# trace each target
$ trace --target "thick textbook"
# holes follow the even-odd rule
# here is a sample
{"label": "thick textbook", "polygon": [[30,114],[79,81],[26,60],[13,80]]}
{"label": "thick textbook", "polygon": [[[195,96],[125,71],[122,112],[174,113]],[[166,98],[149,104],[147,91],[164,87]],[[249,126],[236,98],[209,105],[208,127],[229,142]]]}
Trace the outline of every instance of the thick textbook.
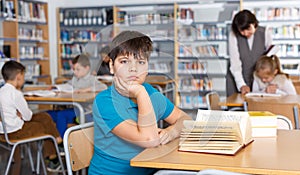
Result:
{"label": "thick textbook", "polygon": [[252,137],[276,137],[277,135],[277,115],[267,111],[251,111],[247,112],[249,113],[252,129]]}
{"label": "thick textbook", "polygon": [[208,153],[222,154],[233,155],[237,153],[243,147],[253,141],[251,124],[248,112],[228,111],[204,110],[198,110],[197,117],[196,121],[190,120],[184,120],[184,127],[181,132],[179,146],[178,150],[181,151]]}

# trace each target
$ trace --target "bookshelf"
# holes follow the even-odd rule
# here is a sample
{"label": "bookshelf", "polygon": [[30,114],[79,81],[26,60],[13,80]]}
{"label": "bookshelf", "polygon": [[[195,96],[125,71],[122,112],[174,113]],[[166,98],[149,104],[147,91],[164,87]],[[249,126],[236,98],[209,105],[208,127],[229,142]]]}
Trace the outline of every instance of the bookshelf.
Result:
{"label": "bookshelf", "polygon": [[218,92],[221,98],[226,98],[226,81],[225,77],[227,73],[227,66],[229,57],[227,45],[228,41],[229,25],[233,11],[238,10],[238,3],[233,3],[219,2],[221,3],[189,4],[179,4],[178,7],[177,21],[178,45],[178,65],[177,69],[178,81],[178,90],[180,94],[180,101],[179,106],[183,109],[196,111],[199,108],[207,108],[205,96],[208,93],[213,90]]}
{"label": "bookshelf", "polygon": [[35,83],[49,84],[51,83],[49,58],[48,29],[48,5],[46,1],[28,0],[20,1],[16,0],[6,1],[2,0],[0,4],[1,17],[0,28],[1,28],[0,39],[2,41],[1,50],[1,59],[12,59],[20,62],[27,67],[25,77],[26,82],[37,84]]}
{"label": "bookshelf", "polygon": [[115,27],[116,35],[121,32],[125,30],[136,30],[141,32],[147,35],[152,39],[153,43],[153,50],[149,64],[149,73],[154,74],[165,74],[170,77],[174,78],[174,29],[174,4],[162,4],[158,5],[141,5],[119,6],[115,7],[117,17],[115,23]]}
{"label": "bookshelf", "polygon": [[94,65],[97,65],[99,57],[99,50],[110,42],[114,35],[113,20],[114,20],[113,16],[114,14],[112,6],[106,6],[104,7],[93,7],[71,8],[60,8],[57,10],[58,22],[58,39],[59,43],[58,48],[58,64],[59,76],[64,76],[68,77],[72,76],[71,64],[71,60],[77,55],[83,52],[86,52],[90,54],[92,59],[91,60],[92,70],[95,69]]}

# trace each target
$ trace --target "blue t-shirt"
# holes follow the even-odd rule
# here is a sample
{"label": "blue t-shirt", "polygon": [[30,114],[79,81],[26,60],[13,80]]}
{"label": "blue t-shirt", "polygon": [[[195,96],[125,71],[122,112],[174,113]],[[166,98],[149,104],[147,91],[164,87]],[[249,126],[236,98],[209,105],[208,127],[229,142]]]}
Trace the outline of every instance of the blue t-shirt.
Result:
{"label": "blue t-shirt", "polygon": [[[138,113],[137,104],[130,99],[119,94],[116,90],[114,86],[110,86],[107,90],[103,91],[96,96],[93,106],[94,126],[94,154],[90,164],[89,171],[89,175],[98,174],[108,175],[133,174],[146,174],[153,173],[154,170],[143,168],[130,167],[130,160],[145,149],[124,140],[115,135],[111,131],[112,129],[122,122],[129,119],[137,121]],[[164,119],[170,115],[174,108],[173,103],[149,84],[145,83],[143,85],[148,93],[153,106],[157,121]]]}

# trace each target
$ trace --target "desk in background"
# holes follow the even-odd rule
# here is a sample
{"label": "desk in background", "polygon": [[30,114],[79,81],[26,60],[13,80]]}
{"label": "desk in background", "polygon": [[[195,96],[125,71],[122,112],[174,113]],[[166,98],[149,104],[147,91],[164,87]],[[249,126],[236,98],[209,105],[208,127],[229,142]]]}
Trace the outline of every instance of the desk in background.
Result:
{"label": "desk in background", "polygon": [[300,174],[300,130],[278,130],[278,134],[277,138],[255,138],[254,142],[253,142],[239,152],[234,156],[210,154],[186,152],[177,152],[179,140],[175,140],[166,145],[164,145],[154,148],[148,148],[131,160],[131,166],[165,169],[190,170],[195,171],[206,169],[215,169],[229,171],[252,174],[262,174],[293,175]]}
{"label": "desk in background", "polygon": [[81,103],[83,103],[92,102],[97,94],[97,92],[92,92],[90,93],[59,93],[55,96],[45,97],[29,96],[25,96],[25,98],[29,105],[30,104],[41,104],[60,105],[72,105],[78,109],[80,114],[80,123],[85,123],[85,115],[83,107]]}
{"label": "desk in background", "polygon": [[[257,103],[261,104],[257,110],[262,111],[269,111],[274,113],[275,114],[283,115],[287,117],[291,120],[293,124],[296,129],[299,129],[298,124],[299,126],[299,116],[300,99],[300,95],[289,95],[278,97],[247,97],[247,98],[239,93],[235,93],[230,96],[226,98],[226,100],[219,103],[219,105],[223,106],[232,107],[242,107],[243,105],[244,110],[247,111],[247,101],[257,102]],[[290,107],[287,107],[293,105],[294,107],[294,111],[291,111]]]}

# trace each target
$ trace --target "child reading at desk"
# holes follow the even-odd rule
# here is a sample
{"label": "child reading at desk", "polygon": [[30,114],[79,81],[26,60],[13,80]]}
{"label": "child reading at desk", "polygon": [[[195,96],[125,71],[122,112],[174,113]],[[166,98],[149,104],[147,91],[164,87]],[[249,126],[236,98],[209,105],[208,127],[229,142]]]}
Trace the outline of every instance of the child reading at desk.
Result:
{"label": "child reading at desk", "polygon": [[288,95],[288,94],[292,95],[296,94],[296,91],[294,86],[292,82],[289,78],[288,74],[283,73],[281,69],[279,58],[275,55],[270,56],[263,55],[265,56],[260,57],[256,64],[254,75],[254,80],[252,90],[254,92],[260,92],[277,94]]}
{"label": "child reading at desk", "polygon": [[[92,75],[91,76],[90,70],[91,64],[90,66],[90,61],[88,55],[84,54],[80,54],[82,55],[77,55],[72,61],[73,66],[74,74],[73,78],[65,84],[71,86],[71,89],[73,89],[73,93],[96,92],[101,91],[108,88],[107,87],[106,85],[97,80],[96,76]],[[74,119],[79,115],[79,112],[75,111],[71,107],[71,109],[58,110],[52,111],[48,111],[48,112],[56,123],[58,129],[62,137],[64,136],[64,133],[67,128],[68,124],[70,124],[74,123]],[[91,113],[92,104],[82,104],[84,108],[85,112],[91,111],[89,112]],[[85,116],[88,118],[87,119],[87,121],[92,121],[91,114]]]}
{"label": "child reading at desk", "polygon": [[[60,148],[63,148],[62,139],[59,134],[55,126],[55,124],[47,113],[42,113],[32,114],[32,111],[30,110],[21,90],[24,83],[25,71],[25,67],[21,64],[15,61],[7,61],[4,65],[1,71],[3,77],[5,81],[5,85],[0,89],[0,105],[1,115],[4,115],[5,122],[7,131],[10,139],[17,139],[28,138],[34,136],[39,136],[44,134],[48,134],[54,136]],[[59,171],[61,167],[58,161],[55,149],[53,143],[47,141],[45,145],[44,156],[49,156],[50,162],[47,168],[50,171]],[[5,141],[3,133],[4,133],[2,126],[0,127],[0,139]]]}
{"label": "child reading at desk", "polygon": [[[123,175],[134,174],[142,174],[144,175],[153,173],[152,169],[130,167],[130,160],[145,148],[157,146],[161,144],[165,144],[179,136],[182,128],[182,122],[186,119],[191,119],[188,115],[174,105],[164,96],[149,84],[145,82],[148,72],[149,59],[152,49],[152,42],[149,37],[136,31],[123,31],[113,39],[111,46],[111,50],[108,55],[110,59],[110,70],[114,75],[113,85],[106,90],[98,94],[95,99],[93,105],[94,129],[94,152],[93,157],[90,163],[89,174],[93,175],[98,174]],[[169,127],[162,129],[158,128],[157,123],[160,119],[169,123]]]}

